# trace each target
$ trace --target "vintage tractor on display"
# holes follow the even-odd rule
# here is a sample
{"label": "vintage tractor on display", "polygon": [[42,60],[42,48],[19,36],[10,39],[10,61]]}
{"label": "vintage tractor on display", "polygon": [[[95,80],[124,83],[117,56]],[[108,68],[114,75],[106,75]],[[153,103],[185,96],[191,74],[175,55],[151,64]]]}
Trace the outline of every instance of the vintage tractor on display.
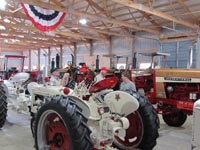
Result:
{"label": "vintage tractor on display", "polygon": [[118,150],[116,149],[125,150],[132,150],[135,148],[139,148],[149,150],[153,148],[156,144],[156,140],[158,136],[158,132],[159,124],[158,117],[149,101],[145,97],[138,94],[131,95],[122,91],[113,91],[112,89],[118,82],[118,77],[111,77],[90,85],[85,83],[85,80],[77,84],[73,90],[66,87],[50,86],[48,82],[41,84],[31,86],[30,90],[32,101],[31,100],[32,125],[32,129],[35,140],[35,146],[37,150],[51,149],[52,150]]}
{"label": "vintage tractor on display", "polygon": [[157,112],[161,114],[164,121],[170,126],[178,127],[183,125],[187,118],[187,115],[192,115],[194,102],[200,98],[200,69],[177,69],[171,68],[167,69],[161,68],[160,69],[138,70],[132,70],[132,77],[134,77],[137,89],[140,91],[142,90],[148,98],[152,104],[156,104],[155,107]]}
{"label": "vintage tractor on display", "polygon": [[[26,73],[21,71],[23,71],[24,64],[24,60],[25,56],[11,55],[5,55],[4,68],[4,70],[0,71],[0,78],[1,76],[0,83],[0,128],[2,128],[6,120],[7,112],[7,104],[8,104],[17,110],[22,111],[28,112],[28,107],[26,107],[30,105],[30,95],[28,92],[27,85],[31,82],[40,82],[42,73],[39,71],[31,71]],[[20,60],[19,69],[16,68],[18,67],[13,67],[10,69],[8,69],[10,59],[15,59]]]}

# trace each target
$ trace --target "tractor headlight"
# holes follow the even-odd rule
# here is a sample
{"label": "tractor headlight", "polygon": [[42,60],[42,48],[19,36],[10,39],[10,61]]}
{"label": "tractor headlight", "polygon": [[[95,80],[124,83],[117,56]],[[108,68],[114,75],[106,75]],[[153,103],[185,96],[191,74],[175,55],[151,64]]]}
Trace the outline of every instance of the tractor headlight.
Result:
{"label": "tractor headlight", "polygon": [[172,86],[168,86],[167,89],[168,92],[170,93],[174,91],[173,87]]}

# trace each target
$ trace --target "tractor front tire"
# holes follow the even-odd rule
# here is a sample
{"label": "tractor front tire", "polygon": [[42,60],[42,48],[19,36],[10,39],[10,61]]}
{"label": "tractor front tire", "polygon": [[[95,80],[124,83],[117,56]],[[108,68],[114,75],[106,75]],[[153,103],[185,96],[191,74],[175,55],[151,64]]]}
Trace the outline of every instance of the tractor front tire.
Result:
{"label": "tractor front tire", "polygon": [[7,112],[7,97],[4,89],[1,85],[0,88],[0,127],[1,129],[4,125],[6,120]]}
{"label": "tractor front tire", "polygon": [[175,127],[179,127],[183,125],[185,122],[187,118],[187,114],[186,114],[182,111],[180,110],[176,110],[178,111],[167,113],[168,114],[163,114],[162,117],[164,121],[167,125]]}
{"label": "tractor front tire", "polygon": [[139,107],[137,111],[127,116],[126,116],[129,120],[130,126],[126,131],[126,135],[123,140],[116,136],[115,135],[114,145],[121,150],[132,150],[136,148],[139,148],[143,150],[152,150],[154,146],[155,146],[157,142],[156,141],[159,135],[158,133],[159,125],[159,120],[158,116],[154,110],[154,108],[146,97],[139,94],[137,94],[137,97],[135,96],[139,103]]}
{"label": "tractor front tire", "polygon": [[89,150],[91,149],[93,145],[90,138],[90,134],[91,132],[86,124],[87,120],[83,115],[81,111],[82,111],[82,109],[76,105],[72,99],[70,98],[65,97],[61,96],[54,96],[56,97],[47,98],[45,103],[41,107],[38,112],[36,117],[35,138],[35,145],[37,150],[46,149],[48,146],[48,149],[55,150]]}

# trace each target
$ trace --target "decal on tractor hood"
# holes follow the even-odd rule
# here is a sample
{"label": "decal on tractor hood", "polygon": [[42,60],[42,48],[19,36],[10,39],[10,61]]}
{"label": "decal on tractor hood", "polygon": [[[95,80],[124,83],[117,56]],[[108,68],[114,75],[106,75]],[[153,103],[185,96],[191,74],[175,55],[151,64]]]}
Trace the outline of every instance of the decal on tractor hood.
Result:
{"label": "decal on tractor hood", "polygon": [[191,78],[177,77],[156,77],[156,82],[177,82],[181,83],[179,82],[184,83],[200,83],[200,78]]}
{"label": "decal on tractor hood", "polygon": [[185,78],[175,77],[164,77],[164,81],[165,80],[169,81],[167,80],[172,81],[191,81],[193,79],[189,78]]}

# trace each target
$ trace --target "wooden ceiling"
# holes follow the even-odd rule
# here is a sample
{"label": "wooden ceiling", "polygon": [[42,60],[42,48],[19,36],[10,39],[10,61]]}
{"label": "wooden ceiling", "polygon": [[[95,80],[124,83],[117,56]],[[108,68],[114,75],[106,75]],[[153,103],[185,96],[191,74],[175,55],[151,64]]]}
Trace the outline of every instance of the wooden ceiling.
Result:
{"label": "wooden ceiling", "polygon": [[[200,0],[7,0],[7,4],[5,10],[0,10],[0,51],[22,51],[31,49],[34,50],[39,48],[58,47],[61,45],[74,45],[75,42],[82,43],[88,43],[91,39],[96,40],[107,40],[109,36],[129,37],[133,37],[134,33],[143,31],[149,33],[150,37],[161,40],[170,40],[175,38],[186,39],[191,39],[196,37],[199,33],[200,13]],[[55,30],[48,32],[41,32],[32,24],[19,3],[24,3],[49,9],[58,10],[56,11],[66,12],[66,15],[63,21]],[[85,17],[89,22],[85,25],[81,25],[78,20]],[[163,29],[171,31],[169,33],[165,33]],[[180,29],[184,27],[184,31],[176,31]]]}

